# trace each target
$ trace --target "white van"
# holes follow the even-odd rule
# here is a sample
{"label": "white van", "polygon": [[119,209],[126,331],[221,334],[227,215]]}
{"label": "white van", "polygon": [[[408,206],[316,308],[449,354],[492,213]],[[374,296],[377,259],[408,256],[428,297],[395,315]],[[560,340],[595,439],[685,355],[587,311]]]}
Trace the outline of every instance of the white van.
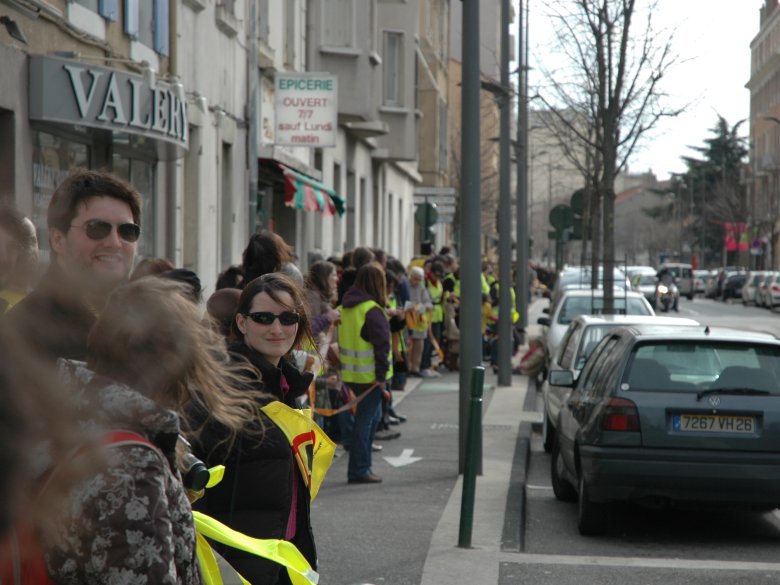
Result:
{"label": "white van", "polygon": [[683,263],[664,263],[659,267],[659,272],[665,268],[669,269],[673,274],[681,296],[685,296],[690,300],[692,300],[695,292],[692,265]]}

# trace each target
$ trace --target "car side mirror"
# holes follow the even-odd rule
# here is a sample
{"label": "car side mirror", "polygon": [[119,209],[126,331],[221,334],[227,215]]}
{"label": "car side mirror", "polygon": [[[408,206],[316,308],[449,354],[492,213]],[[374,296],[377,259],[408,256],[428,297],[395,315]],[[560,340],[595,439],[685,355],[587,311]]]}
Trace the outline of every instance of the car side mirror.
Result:
{"label": "car side mirror", "polygon": [[574,377],[571,371],[567,370],[551,370],[548,375],[548,383],[551,385],[565,387],[574,387]]}
{"label": "car side mirror", "polygon": [[541,325],[549,327],[551,325],[551,321],[550,318],[546,317],[540,317],[537,319],[537,323]]}

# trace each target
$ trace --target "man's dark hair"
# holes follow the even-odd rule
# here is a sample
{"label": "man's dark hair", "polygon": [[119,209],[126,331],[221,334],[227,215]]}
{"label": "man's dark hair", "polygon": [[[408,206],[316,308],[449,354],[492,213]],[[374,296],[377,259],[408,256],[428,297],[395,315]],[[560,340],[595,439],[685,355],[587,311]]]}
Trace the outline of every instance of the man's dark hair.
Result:
{"label": "man's dark hair", "polygon": [[47,215],[48,227],[57,229],[66,234],[74,218],[78,213],[78,206],[93,197],[110,197],[124,202],[130,207],[135,224],[141,225],[141,197],[137,190],[127,182],[105,171],[78,169],[70,173],[56,189],[49,204]]}
{"label": "man's dark hair", "polygon": [[244,283],[247,283],[260,276],[274,272],[279,272],[284,264],[294,260],[292,250],[282,237],[272,231],[263,231],[252,235],[243,253],[243,258],[242,266],[245,277]]}

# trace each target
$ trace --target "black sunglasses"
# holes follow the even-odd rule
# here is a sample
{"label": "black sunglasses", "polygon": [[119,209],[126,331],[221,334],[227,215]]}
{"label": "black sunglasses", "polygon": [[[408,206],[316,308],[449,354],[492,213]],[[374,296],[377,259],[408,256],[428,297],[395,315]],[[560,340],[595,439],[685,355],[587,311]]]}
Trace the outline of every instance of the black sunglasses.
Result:
{"label": "black sunglasses", "polygon": [[139,225],[133,223],[113,224],[107,221],[98,219],[90,219],[80,226],[74,225],[70,227],[83,228],[88,238],[97,241],[106,238],[112,231],[114,225],[116,225],[118,234],[121,239],[127,242],[132,243],[136,242],[139,238],[141,230]]}
{"label": "black sunglasses", "polygon": [[300,315],[298,313],[290,311],[285,311],[277,315],[271,312],[254,312],[245,314],[245,317],[249,318],[256,323],[267,326],[272,324],[278,318],[281,325],[286,326],[291,326],[299,323],[300,319]]}

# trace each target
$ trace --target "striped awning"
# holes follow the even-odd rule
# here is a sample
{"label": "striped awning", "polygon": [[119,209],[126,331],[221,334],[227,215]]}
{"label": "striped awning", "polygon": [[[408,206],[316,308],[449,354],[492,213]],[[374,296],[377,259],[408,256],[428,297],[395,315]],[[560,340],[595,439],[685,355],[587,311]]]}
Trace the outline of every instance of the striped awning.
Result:
{"label": "striped awning", "polygon": [[285,188],[285,205],[297,209],[320,212],[327,216],[334,216],[337,212],[340,217],[344,214],[345,208],[343,199],[336,195],[335,191],[323,183],[290,168],[283,164],[276,163],[283,173]]}

